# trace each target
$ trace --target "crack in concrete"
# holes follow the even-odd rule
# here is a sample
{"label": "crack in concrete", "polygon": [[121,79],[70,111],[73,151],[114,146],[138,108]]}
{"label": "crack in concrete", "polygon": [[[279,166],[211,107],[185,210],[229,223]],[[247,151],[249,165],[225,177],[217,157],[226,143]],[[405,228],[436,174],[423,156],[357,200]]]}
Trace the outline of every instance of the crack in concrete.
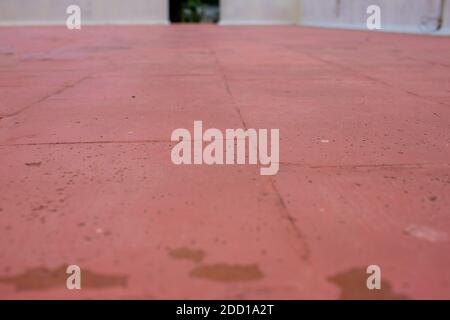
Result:
{"label": "crack in concrete", "polygon": [[304,261],[308,261],[311,255],[309,247],[301,231],[296,224],[296,219],[291,215],[287,206],[280,192],[277,187],[274,178],[269,178],[270,183],[273,190],[279,200],[280,205],[284,214],[283,218],[285,218],[288,222],[295,234],[296,238],[300,240],[303,244],[302,248],[304,252],[300,253],[300,258]]}
{"label": "crack in concrete", "polygon": [[48,94],[34,102],[16,111],[9,114],[1,115],[0,116],[0,120],[6,118],[14,117],[15,116],[31,108],[32,107],[45,101],[53,96],[58,95],[65,91],[66,90],[74,87],[85,80],[91,77],[92,76],[85,76],[69,84],[67,84],[63,86],[57,90],[49,94]]}
{"label": "crack in concrete", "polygon": [[409,57],[402,57],[402,59],[414,61],[419,62],[423,62],[431,65],[432,66],[436,66],[450,68],[450,65],[441,62],[431,61],[425,59],[421,59]]}
{"label": "crack in concrete", "polygon": [[406,89],[403,89],[384,81],[377,78],[372,77],[368,75],[357,71],[350,67],[333,62],[327,60],[308,53],[302,52],[306,55],[311,58],[324,63],[332,66],[337,67],[345,71],[349,71],[361,77],[365,78],[370,81],[378,83],[390,88],[394,88],[399,90],[407,94],[423,100],[427,102],[435,103],[441,105],[449,107],[450,105],[440,101],[435,100],[417,93],[415,93]]}
{"label": "crack in concrete", "polygon": [[231,90],[228,79],[222,67],[217,55],[215,51],[211,48],[210,51],[212,54],[215,60],[217,66],[223,79],[225,88],[228,95],[230,96],[235,107],[235,111],[236,111],[245,130],[248,130],[247,125],[242,115],[239,104],[237,102]]}
{"label": "crack in concrete", "polygon": [[364,169],[387,168],[392,169],[396,168],[403,169],[418,169],[430,167],[445,167],[450,166],[450,163],[409,163],[387,164],[359,164],[337,165],[313,165],[304,163],[286,162],[280,162],[280,165],[293,166],[306,168],[313,169],[360,169],[358,168]]}
{"label": "crack in concrete", "polygon": [[[296,224],[295,219],[291,214],[288,209],[286,203],[278,189],[275,184],[275,180],[271,177],[269,179],[272,188],[279,201],[282,210],[281,210],[284,217],[288,222],[294,232],[297,239],[300,239],[303,244],[302,248],[305,252],[300,254],[300,258],[305,261],[309,260],[310,253],[309,248],[300,230]],[[248,130],[247,124],[241,112],[239,105],[236,100],[233,94],[227,77],[224,71],[217,55],[213,48],[210,48],[210,51],[214,58],[217,66],[223,79],[225,88],[228,95],[230,96],[235,107],[235,109],[245,130]],[[259,168],[261,166],[258,164]]]}
{"label": "crack in concrete", "polygon": [[430,103],[433,103],[449,107],[450,105],[440,101],[435,100],[413,92],[406,89],[403,89],[384,81],[377,78],[372,77],[368,75],[357,71],[350,67],[334,62],[318,57],[310,53],[304,52],[290,46],[283,45],[283,47],[294,52],[306,55],[310,58],[323,63],[333,66],[345,71],[349,71],[358,76],[365,78],[370,81],[378,83],[390,88],[394,88],[403,92],[408,95],[411,95],[415,97],[423,100]]}
{"label": "crack in concrete", "polygon": [[42,142],[30,143],[8,144],[0,144],[0,147],[9,147],[32,146],[42,146],[63,145],[78,145],[101,144],[135,144],[158,143],[164,143],[173,144],[174,142],[167,140],[114,140],[116,141],[110,140],[104,141],[86,141],[64,142]]}

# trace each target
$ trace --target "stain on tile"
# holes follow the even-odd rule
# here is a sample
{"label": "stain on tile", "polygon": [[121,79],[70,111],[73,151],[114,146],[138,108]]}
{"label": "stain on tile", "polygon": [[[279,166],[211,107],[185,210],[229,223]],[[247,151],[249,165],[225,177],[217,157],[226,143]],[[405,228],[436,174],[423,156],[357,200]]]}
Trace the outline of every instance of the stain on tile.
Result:
{"label": "stain on tile", "polygon": [[371,275],[366,273],[366,268],[362,267],[358,267],[335,275],[328,278],[328,280],[339,287],[341,291],[339,298],[342,300],[405,300],[409,299],[406,295],[398,294],[394,292],[391,284],[382,277],[380,290],[369,290],[367,287],[367,278]]}
{"label": "stain on tile", "polygon": [[200,266],[192,270],[190,274],[193,277],[201,278],[221,282],[235,282],[252,281],[259,280],[263,278],[263,274],[259,268],[256,264],[248,265],[234,265],[226,264],[218,263],[220,264],[204,265]]}
{"label": "stain on tile", "polygon": [[[71,275],[66,273],[67,266],[62,266],[54,269],[49,269],[45,267],[38,267],[30,269],[20,274],[7,277],[0,277],[0,284],[13,285],[17,291],[42,291],[54,288],[66,288],[66,284],[67,278]],[[128,279],[126,275],[105,275],[81,268],[81,287],[99,289],[111,287],[126,287]]]}
{"label": "stain on tile", "polygon": [[29,162],[24,164],[27,166],[32,167],[38,167],[43,163],[39,162]]}
{"label": "stain on tile", "polygon": [[206,253],[202,250],[198,249],[192,249],[184,247],[180,248],[169,250],[169,254],[172,258],[176,259],[185,260],[189,260],[194,262],[197,263],[201,262],[204,258]]}

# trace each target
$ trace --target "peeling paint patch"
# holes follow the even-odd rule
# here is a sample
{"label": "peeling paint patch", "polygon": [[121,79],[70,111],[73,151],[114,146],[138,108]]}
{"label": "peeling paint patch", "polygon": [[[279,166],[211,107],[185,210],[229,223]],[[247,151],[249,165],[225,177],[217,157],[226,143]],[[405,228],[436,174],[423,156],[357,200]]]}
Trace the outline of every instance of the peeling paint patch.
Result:
{"label": "peeling paint patch", "polygon": [[409,299],[406,295],[396,294],[393,290],[392,285],[382,277],[380,290],[369,290],[367,287],[367,279],[370,275],[366,273],[366,268],[362,267],[358,267],[347,271],[340,273],[328,278],[327,280],[338,286],[341,291],[339,298],[342,300],[405,300]]}
{"label": "peeling paint patch", "polygon": [[218,263],[220,264],[206,265],[200,266],[196,268],[191,271],[191,276],[215,281],[224,282],[233,282],[252,281],[259,280],[263,278],[263,274],[259,268],[256,264],[248,265],[234,265],[224,264]]}
{"label": "peeling paint patch", "polygon": [[[54,288],[66,288],[66,283],[67,279],[70,275],[66,273],[67,266],[63,266],[53,269],[49,269],[45,267],[38,267],[30,269],[21,274],[8,277],[0,277],[0,283],[5,284],[13,285],[17,291],[42,291]],[[81,269],[81,288],[91,288],[100,289],[110,287],[118,287],[116,286],[126,287],[128,279],[126,275],[105,275],[84,269]]]}
{"label": "peeling paint patch", "polygon": [[419,239],[424,240],[435,243],[438,242],[446,242],[448,239],[448,234],[444,232],[438,231],[432,228],[426,226],[410,225],[403,230],[405,234]]}

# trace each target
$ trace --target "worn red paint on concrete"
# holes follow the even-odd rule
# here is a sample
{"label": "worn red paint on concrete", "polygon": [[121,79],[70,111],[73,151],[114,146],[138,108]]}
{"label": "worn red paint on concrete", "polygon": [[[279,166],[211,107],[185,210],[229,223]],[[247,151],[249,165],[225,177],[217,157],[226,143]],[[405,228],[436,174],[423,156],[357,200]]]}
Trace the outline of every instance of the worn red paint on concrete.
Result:
{"label": "worn red paint on concrete", "polygon": [[[70,31],[62,27],[2,27],[0,35],[0,298],[246,298],[343,298],[450,298],[449,136],[450,104],[450,43],[448,38],[293,27],[172,26],[168,27],[85,27],[80,31]],[[279,128],[281,133],[280,174],[263,178],[255,166],[174,166],[170,159],[170,134],[175,128],[192,128],[193,120],[202,120],[205,126],[219,128]],[[381,266],[384,292],[372,296],[364,289],[365,268],[372,263]],[[81,291],[67,291],[62,273],[68,264],[78,264],[88,280]]]}

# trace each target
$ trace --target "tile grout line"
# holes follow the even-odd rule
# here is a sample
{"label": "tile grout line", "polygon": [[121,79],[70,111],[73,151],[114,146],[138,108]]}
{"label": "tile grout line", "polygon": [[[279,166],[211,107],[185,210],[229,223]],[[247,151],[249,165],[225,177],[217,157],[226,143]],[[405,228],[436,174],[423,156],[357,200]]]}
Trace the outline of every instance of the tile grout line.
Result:
{"label": "tile grout line", "polygon": [[62,93],[65,91],[74,87],[80,83],[90,78],[92,76],[88,75],[90,76],[85,76],[69,84],[64,85],[60,88],[52,93],[48,94],[34,102],[33,102],[22,108],[21,109],[9,114],[1,115],[0,116],[0,120],[3,119],[12,117],[16,116],[29,109],[36,105],[41,103],[54,96]]}
{"label": "tile grout line", "polygon": [[41,146],[62,145],[78,145],[101,144],[135,144],[158,143],[168,143],[170,144],[175,143],[169,140],[124,140],[120,141],[93,141],[71,142],[43,142],[33,143],[11,144],[0,144],[0,147],[10,147],[33,146]]}
{"label": "tile grout line", "polygon": [[[300,239],[304,253],[300,253],[300,258],[307,262],[310,256],[310,252],[302,233],[298,227],[295,222],[295,218],[291,215],[283,198],[276,185],[274,177],[269,177],[270,186],[278,199],[282,210],[283,218],[286,219],[293,230],[297,239]],[[214,49],[210,48],[211,53],[214,57],[217,66],[220,72],[223,79],[226,91],[231,98],[235,107],[237,113],[245,130],[249,129],[244,119],[238,104],[231,90],[228,79],[221,65],[218,57]],[[294,244],[294,250],[296,248]]]}

